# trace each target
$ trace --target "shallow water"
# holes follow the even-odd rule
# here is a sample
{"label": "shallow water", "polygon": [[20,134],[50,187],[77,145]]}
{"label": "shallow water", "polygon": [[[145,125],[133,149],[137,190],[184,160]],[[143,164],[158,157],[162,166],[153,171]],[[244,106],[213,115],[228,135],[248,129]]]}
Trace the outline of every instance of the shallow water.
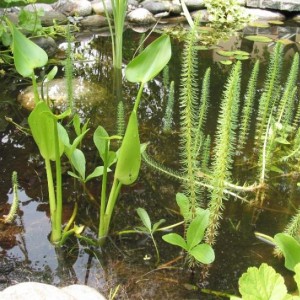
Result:
{"label": "shallow water", "polygon": [[[33,280],[60,285],[83,283],[95,287],[106,295],[118,287],[117,299],[216,299],[214,291],[238,295],[237,285],[238,279],[248,266],[259,266],[263,261],[270,264],[290,281],[292,274],[285,270],[282,262],[272,256],[272,247],[254,238],[254,231],[272,235],[281,232],[298,205],[299,191],[295,182],[279,178],[272,180],[269,194],[263,208],[250,207],[234,199],[227,201],[216,247],[216,260],[209,270],[210,276],[203,281],[199,267],[192,271],[184,268],[180,250],[163,242],[159,233],[155,236],[160,250],[161,260],[159,267],[155,266],[155,252],[151,239],[137,234],[117,236],[115,232],[141,225],[134,209],[144,206],[154,223],[163,217],[168,225],[181,220],[175,201],[175,193],[181,190],[179,183],[154,172],[144,164],[138,181],[132,186],[123,188],[116,207],[111,229],[112,235],[102,250],[87,246],[84,242],[71,239],[63,249],[55,249],[49,241],[50,226],[45,173],[43,163],[31,138],[3,120],[4,116],[9,116],[17,123],[25,125],[28,112],[21,109],[15,99],[20,89],[27,84],[8,74],[0,83],[1,114],[0,141],[1,182],[0,189],[0,215],[6,214],[12,201],[11,181],[10,176],[14,170],[18,172],[20,205],[17,219],[14,224],[0,227],[0,261],[4,259],[15,262],[15,269],[6,278],[11,281],[0,283],[0,290],[15,282]],[[175,169],[180,170],[178,121],[179,111],[178,98],[174,110],[174,125],[171,134],[162,131],[166,101],[161,74],[146,86],[139,113],[141,136],[142,142],[150,142],[148,149],[155,159]],[[110,45],[109,37],[85,35],[74,45],[76,54],[86,61],[76,61],[75,75],[107,87],[112,88]],[[231,67],[218,63],[223,58],[213,50],[199,51],[199,77],[202,78],[207,67],[212,67],[210,121],[206,131],[213,134],[216,124],[217,113],[223,85]],[[77,223],[86,225],[85,235],[95,236],[97,222],[97,210],[87,201],[87,197],[65,172],[64,177],[65,221],[71,215],[74,199],[78,200],[80,208]],[[226,50],[239,49],[251,52],[251,59],[243,62],[243,83],[244,90],[255,59],[259,58],[265,63],[274,44],[252,43],[238,36],[219,44]],[[104,103],[81,112],[83,121],[90,117],[92,130],[101,123],[112,135],[116,128],[114,103]],[[178,95],[182,43],[173,40],[173,56],[170,63],[170,80],[174,80],[176,89],[175,95]],[[128,30],[125,34],[124,62],[130,61],[139,42],[140,35]],[[126,115],[131,110],[138,86],[125,82],[123,95],[125,102]],[[88,167],[91,171],[100,162],[91,142],[92,132],[83,147],[88,159]],[[300,47],[298,42],[285,47],[285,61],[288,66],[292,56]],[[96,180],[87,185],[89,190],[96,198],[99,194],[100,182]],[[291,40],[300,41],[299,27],[288,27]],[[283,35],[283,29],[275,27],[267,34]],[[241,182],[246,171],[235,171]],[[263,81],[265,74],[265,64],[260,73]],[[202,294],[200,288],[208,289]]]}

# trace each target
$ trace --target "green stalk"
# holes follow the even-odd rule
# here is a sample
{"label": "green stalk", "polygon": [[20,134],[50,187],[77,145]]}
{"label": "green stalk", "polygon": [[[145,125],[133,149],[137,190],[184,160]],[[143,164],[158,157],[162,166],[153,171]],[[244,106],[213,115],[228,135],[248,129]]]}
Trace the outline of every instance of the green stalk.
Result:
{"label": "green stalk", "polygon": [[55,242],[59,241],[61,237],[60,238],[61,231],[57,229],[55,220],[56,212],[56,206],[55,191],[53,182],[53,178],[51,164],[49,159],[45,159],[46,172],[47,176],[48,189],[49,201],[50,209],[51,229],[52,229],[51,236],[51,242]]}
{"label": "green stalk", "polygon": [[133,111],[137,112],[138,107],[141,99],[142,91],[143,93],[144,83],[142,82],[139,89],[137,97],[135,103],[133,110]]}
{"label": "green stalk", "polygon": [[105,223],[104,219],[105,217],[106,199],[107,179],[108,158],[108,141],[106,141],[105,148],[104,167],[102,179],[101,199],[100,208],[100,215],[99,226],[98,237],[99,239],[102,235],[104,231]]}
{"label": "green stalk", "polygon": [[32,74],[32,81],[33,85],[34,97],[35,104],[37,104],[39,101],[40,100],[38,91],[37,84],[34,72]]}

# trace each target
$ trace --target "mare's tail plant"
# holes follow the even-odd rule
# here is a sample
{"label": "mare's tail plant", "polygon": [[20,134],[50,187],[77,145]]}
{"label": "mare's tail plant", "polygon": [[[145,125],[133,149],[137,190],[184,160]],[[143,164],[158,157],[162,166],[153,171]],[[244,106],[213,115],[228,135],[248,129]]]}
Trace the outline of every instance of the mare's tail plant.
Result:
{"label": "mare's tail plant", "polygon": [[214,244],[216,235],[218,234],[219,221],[222,215],[223,205],[223,201],[227,198],[224,192],[225,186],[225,182],[230,179],[233,158],[236,142],[235,140],[236,136],[237,119],[239,106],[241,69],[241,63],[237,61],[237,64],[233,67],[226,85],[226,88],[224,92],[218,119],[218,124],[215,143],[215,147],[212,165],[212,170],[211,185],[214,187],[211,191],[211,198],[209,204],[210,215],[208,227],[206,232],[205,241],[210,245]]}

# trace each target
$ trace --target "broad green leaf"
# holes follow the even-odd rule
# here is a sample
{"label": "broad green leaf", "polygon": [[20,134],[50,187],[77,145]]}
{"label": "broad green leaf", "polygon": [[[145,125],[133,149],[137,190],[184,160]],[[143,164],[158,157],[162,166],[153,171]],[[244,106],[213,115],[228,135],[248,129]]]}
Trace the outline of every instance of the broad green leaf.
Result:
{"label": "broad green leaf", "polygon": [[164,236],[163,234],[162,239],[168,243],[173,245],[178,246],[187,251],[188,250],[187,245],[184,239],[179,235],[175,233],[170,233],[165,235]]}
{"label": "broad green leaf", "polygon": [[81,180],[81,178],[76,174],[70,171],[66,172],[71,176],[77,179]]}
{"label": "broad green leaf", "polygon": [[250,56],[250,53],[247,52],[242,50],[235,50],[234,53],[234,55],[249,56]]}
{"label": "broad green leaf", "polygon": [[248,60],[249,58],[249,56],[243,55],[237,55],[236,54],[235,59],[240,60]]}
{"label": "broad green leaf", "polygon": [[230,296],[230,300],[241,300],[243,299],[235,296]]}
{"label": "broad green leaf", "polygon": [[85,156],[84,155],[82,151],[76,148],[72,154],[71,158],[71,162],[76,171],[78,172],[81,178],[81,179],[85,180],[86,162]]}
{"label": "broad green leaf", "polygon": [[152,79],[166,66],[169,61],[171,57],[171,46],[170,37],[167,35],[162,35],[149,45],[136,57],[128,64],[125,73],[127,80],[131,82],[138,82],[145,83]]}
{"label": "broad green leaf", "polygon": [[115,163],[117,161],[117,157],[116,152],[112,151],[109,151],[108,156],[108,167]]}
{"label": "broad green leaf", "polygon": [[71,147],[69,137],[66,129],[59,123],[57,123],[58,134],[59,136],[60,141],[64,144],[65,147]]}
{"label": "broad green leaf", "polygon": [[239,290],[242,296],[242,300],[282,300],[287,294],[287,290],[284,281],[283,277],[279,274],[275,272],[273,268],[264,263],[258,268],[254,267],[248,268],[247,272],[243,274],[239,281]]}
{"label": "broad green leaf", "polygon": [[139,172],[141,161],[140,144],[138,128],[138,122],[136,112],[132,110],[129,120],[119,153],[115,172],[115,176],[122,184],[127,185],[131,184],[137,179]]}
{"label": "broad green leaf", "polygon": [[150,234],[152,231],[152,227],[150,218],[146,210],[142,208],[140,208],[136,209],[136,210],[142,222],[149,232]]}
{"label": "broad green leaf", "polygon": [[235,52],[234,51],[230,51],[220,50],[216,52],[218,53],[216,54],[220,54],[218,55],[226,57],[230,57],[234,56]]}
{"label": "broad green leaf", "polygon": [[107,132],[102,126],[98,126],[94,133],[93,138],[93,139],[95,145],[98,150],[100,156],[103,161],[105,160],[105,152],[106,144],[109,143],[109,140],[107,139],[109,136]]}
{"label": "broad green leaf", "polygon": [[194,248],[189,251],[189,254],[193,256],[195,259],[201,263],[205,264],[209,264],[213,262],[215,259],[215,254],[213,249],[210,245],[206,244],[201,244],[194,247]]}
{"label": "broad green leaf", "polygon": [[180,209],[180,214],[185,218],[183,219],[188,219],[190,214],[190,210],[189,209],[190,207],[188,197],[182,193],[177,193],[176,195],[176,199],[177,205],[178,205]]}
{"label": "broad green leaf", "polygon": [[[55,151],[54,132],[55,124],[57,121],[54,116],[50,109],[45,102],[41,101],[35,106],[35,108],[30,114],[28,118],[28,122],[34,139],[39,149],[41,156],[45,159],[49,159],[55,161],[56,155]],[[59,151],[60,157],[64,150],[64,146],[62,142],[59,142]]]}
{"label": "broad green leaf", "polygon": [[257,22],[253,22],[248,25],[250,26],[260,28],[266,28],[270,27],[268,23],[270,22],[263,22],[255,21]]}
{"label": "broad green leaf", "polygon": [[187,234],[186,237],[188,249],[190,250],[200,243],[203,238],[206,227],[207,229],[209,218],[209,211],[207,210],[201,210],[194,220],[192,220],[187,230]]}
{"label": "broad green leaf", "polygon": [[277,20],[269,20],[268,23],[274,25],[283,25],[284,23],[284,22]]}
{"label": "broad green leaf", "polygon": [[45,81],[45,82],[49,82],[49,81],[53,80],[56,75],[58,71],[58,67],[56,66],[54,66],[46,76]]}
{"label": "broad green leaf", "polygon": [[34,74],[34,69],[46,65],[48,61],[48,57],[45,51],[26,37],[10,22],[8,21],[9,26],[13,36],[12,51],[13,53],[15,66],[18,73],[24,77],[30,77]]}
{"label": "broad green leaf", "polygon": [[75,114],[72,121],[75,132],[78,137],[81,133],[81,129],[80,127],[81,125],[80,118],[78,114]]}
{"label": "broad green leaf", "polygon": [[88,175],[85,181],[87,182],[88,181],[96,177],[98,177],[103,175],[104,168],[103,166],[100,166],[96,167],[92,173]]}
{"label": "broad green leaf", "polygon": [[294,270],[296,274],[294,275],[294,279],[297,285],[298,291],[300,291],[300,263],[299,263],[295,265]]}
{"label": "broad green leaf", "polygon": [[294,272],[294,268],[299,262],[300,264],[300,245],[296,239],[289,235],[284,233],[279,233],[274,236],[274,240],[279,249],[282,251],[285,258],[285,267],[290,270]]}
{"label": "broad green leaf", "polygon": [[164,219],[160,219],[158,222],[154,223],[153,227],[152,228],[152,232],[155,232],[160,226],[162,224],[167,220]]}
{"label": "broad green leaf", "polygon": [[233,62],[230,60],[222,60],[218,62],[222,63],[220,64],[227,65],[231,65]]}
{"label": "broad green leaf", "polygon": [[269,43],[273,41],[271,38],[265,36],[257,35],[248,35],[250,36],[245,36],[244,38],[251,41],[265,43]]}

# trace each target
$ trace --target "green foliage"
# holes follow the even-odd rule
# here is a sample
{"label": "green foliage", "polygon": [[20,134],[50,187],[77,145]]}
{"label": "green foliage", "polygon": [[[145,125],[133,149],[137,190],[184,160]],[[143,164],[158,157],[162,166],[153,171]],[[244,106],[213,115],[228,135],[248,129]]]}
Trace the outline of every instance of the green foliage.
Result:
{"label": "green foliage", "polygon": [[44,15],[44,11],[42,9],[36,10],[32,12],[27,10],[21,9],[19,13],[18,20],[18,24],[22,29],[34,34],[36,34],[42,31],[42,26],[40,17]]}
{"label": "green foliage", "polygon": [[28,0],[2,0],[4,1],[0,1],[0,6],[1,8],[5,8],[17,6],[24,6],[30,4],[34,2],[35,3],[45,3],[50,4],[56,2],[56,0],[40,0],[36,1]]}
{"label": "green foliage", "polygon": [[209,210],[200,210],[200,208],[197,212],[197,216],[192,220],[187,229],[186,236],[186,240],[178,234],[174,233],[170,233],[163,236],[163,240],[171,244],[179,247],[186,251],[188,255],[194,259],[198,262],[205,264],[209,264],[213,262],[215,258],[214,252],[210,245],[204,244],[201,243],[204,236],[205,230],[208,224],[209,214]]}
{"label": "green foliage", "polygon": [[41,67],[45,65],[48,61],[48,57],[45,51],[27,38],[9,21],[7,21],[11,31],[13,38],[12,49],[14,57],[14,61],[17,72],[24,77],[29,77],[33,76],[35,68]]}
{"label": "green foliage", "polygon": [[124,135],[125,129],[125,124],[124,115],[125,117],[124,106],[123,101],[119,101],[117,111],[117,135],[122,136]]}
{"label": "green foliage", "polygon": [[145,83],[151,80],[166,66],[169,61],[171,57],[171,48],[170,37],[166,35],[162,35],[149,45],[137,56],[128,64],[125,72],[127,80],[131,82],[136,82]]}
{"label": "green foliage", "polygon": [[251,122],[255,100],[257,81],[257,79],[259,71],[259,61],[256,61],[255,65],[254,65],[248,85],[246,94],[245,95],[241,119],[241,124],[239,132],[238,145],[238,149],[239,151],[243,150],[243,149],[245,145],[249,134]]}
{"label": "green foliage", "polygon": [[232,159],[235,148],[235,141],[240,92],[241,63],[237,62],[231,72],[227,82],[225,91],[224,92],[218,119],[218,124],[215,143],[215,147],[212,165],[212,170],[211,185],[214,187],[211,191],[211,197],[209,205],[210,215],[209,225],[206,234],[206,242],[210,245],[214,243],[215,238],[219,224],[219,220],[221,217],[221,212],[223,208],[223,200],[225,197],[224,191],[225,187],[225,182],[229,180],[233,161]]}

